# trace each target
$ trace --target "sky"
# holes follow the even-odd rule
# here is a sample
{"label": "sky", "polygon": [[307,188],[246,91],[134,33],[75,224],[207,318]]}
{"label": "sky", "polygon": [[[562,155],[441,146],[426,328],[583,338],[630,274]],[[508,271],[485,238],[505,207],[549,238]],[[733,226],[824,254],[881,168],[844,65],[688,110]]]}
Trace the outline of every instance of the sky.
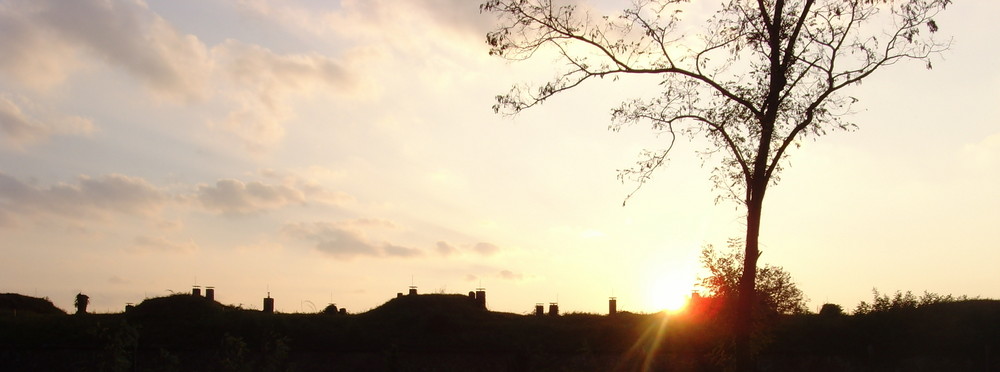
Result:
{"label": "sky", "polygon": [[[605,312],[609,295],[617,297],[619,310],[651,313],[690,293],[701,270],[697,255],[707,243],[724,248],[727,238],[742,236],[743,212],[732,202],[717,203],[708,170],[695,153],[701,144],[681,141],[667,166],[623,205],[635,183],[618,181],[617,170],[632,166],[642,149],[657,149],[667,142],[642,126],[609,132],[610,109],[624,99],[655,90],[655,80],[594,81],[511,118],[492,112],[493,97],[520,83],[539,82],[553,75],[553,61],[542,58],[516,63],[489,56],[484,37],[497,21],[468,0],[77,0],[0,0],[0,291],[48,298],[68,311],[78,291],[90,295],[92,311],[115,312],[146,298],[190,291],[192,285],[215,286],[218,301],[258,310],[268,292],[282,312],[314,312],[332,302],[355,313],[375,308],[413,284],[422,293],[464,293],[484,286],[491,310],[528,314],[536,303],[558,302],[563,312]],[[951,50],[934,60],[933,71],[918,63],[893,65],[850,91],[860,100],[850,118],[859,130],[830,133],[795,150],[779,184],[769,189],[763,215],[761,262],[786,268],[816,310],[827,301],[851,309],[871,296],[872,288],[1000,298],[1000,228],[1000,72],[995,67],[998,2],[968,1],[955,3],[936,19],[942,33],[955,38]],[[596,14],[614,14],[629,1],[580,2]]]}

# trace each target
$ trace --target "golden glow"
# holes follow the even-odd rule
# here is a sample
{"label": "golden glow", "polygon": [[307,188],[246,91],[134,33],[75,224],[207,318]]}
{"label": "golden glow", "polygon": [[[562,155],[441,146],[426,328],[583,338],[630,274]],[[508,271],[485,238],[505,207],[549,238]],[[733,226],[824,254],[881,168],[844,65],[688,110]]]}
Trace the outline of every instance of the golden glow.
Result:
{"label": "golden glow", "polygon": [[664,276],[654,279],[648,290],[647,297],[647,302],[654,311],[659,311],[664,310],[668,312],[676,312],[684,309],[688,302],[691,289],[691,284],[686,281]]}

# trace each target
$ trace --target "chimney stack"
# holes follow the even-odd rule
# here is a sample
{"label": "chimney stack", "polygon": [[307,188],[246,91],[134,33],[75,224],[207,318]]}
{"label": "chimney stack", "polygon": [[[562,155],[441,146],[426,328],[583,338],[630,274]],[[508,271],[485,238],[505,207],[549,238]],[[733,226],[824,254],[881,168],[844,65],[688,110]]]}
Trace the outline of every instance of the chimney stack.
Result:
{"label": "chimney stack", "polygon": [[477,288],[475,292],[475,300],[479,308],[486,309],[486,295],[485,288]]}
{"label": "chimney stack", "polygon": [[274,299],[270,297],[269,291],[267,295],[267,296],[263,301],[263,312],[269,314],[274,312]]}

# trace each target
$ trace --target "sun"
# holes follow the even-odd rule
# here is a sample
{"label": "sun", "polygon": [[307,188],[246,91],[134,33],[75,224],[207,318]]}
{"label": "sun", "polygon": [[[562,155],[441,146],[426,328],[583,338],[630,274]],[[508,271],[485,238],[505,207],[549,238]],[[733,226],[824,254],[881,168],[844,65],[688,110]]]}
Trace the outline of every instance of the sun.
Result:
{"label": "sun", "polygon": [[650,307],[655,311],[661,311],[665,310],[669,313],[675,313],[683,310],[688,303],[691,290],[691,284],[673,278],[662,277],[653,280],[647,291],[647,301]]}

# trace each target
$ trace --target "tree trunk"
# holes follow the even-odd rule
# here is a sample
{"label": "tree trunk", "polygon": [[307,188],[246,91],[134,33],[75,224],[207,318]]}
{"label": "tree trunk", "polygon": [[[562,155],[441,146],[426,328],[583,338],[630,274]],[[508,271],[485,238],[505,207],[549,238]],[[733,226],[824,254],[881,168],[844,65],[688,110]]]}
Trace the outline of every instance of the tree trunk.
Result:
{"label": "tree trunk", "polygon": [[[763,190],[751,196],[747,204],[747,225],[743,269],[738,288],[738,294],[734,323],[736,355],[736,366],[738,371],[753,371],[755,367],[755,356],[753,350],[752,338],[754,317],[754,305],[757,297],[755,287],[757,262],[760,255],[758,241],[762,210]],[[758,190],[762,190],[767,185],[760,185]]]}

